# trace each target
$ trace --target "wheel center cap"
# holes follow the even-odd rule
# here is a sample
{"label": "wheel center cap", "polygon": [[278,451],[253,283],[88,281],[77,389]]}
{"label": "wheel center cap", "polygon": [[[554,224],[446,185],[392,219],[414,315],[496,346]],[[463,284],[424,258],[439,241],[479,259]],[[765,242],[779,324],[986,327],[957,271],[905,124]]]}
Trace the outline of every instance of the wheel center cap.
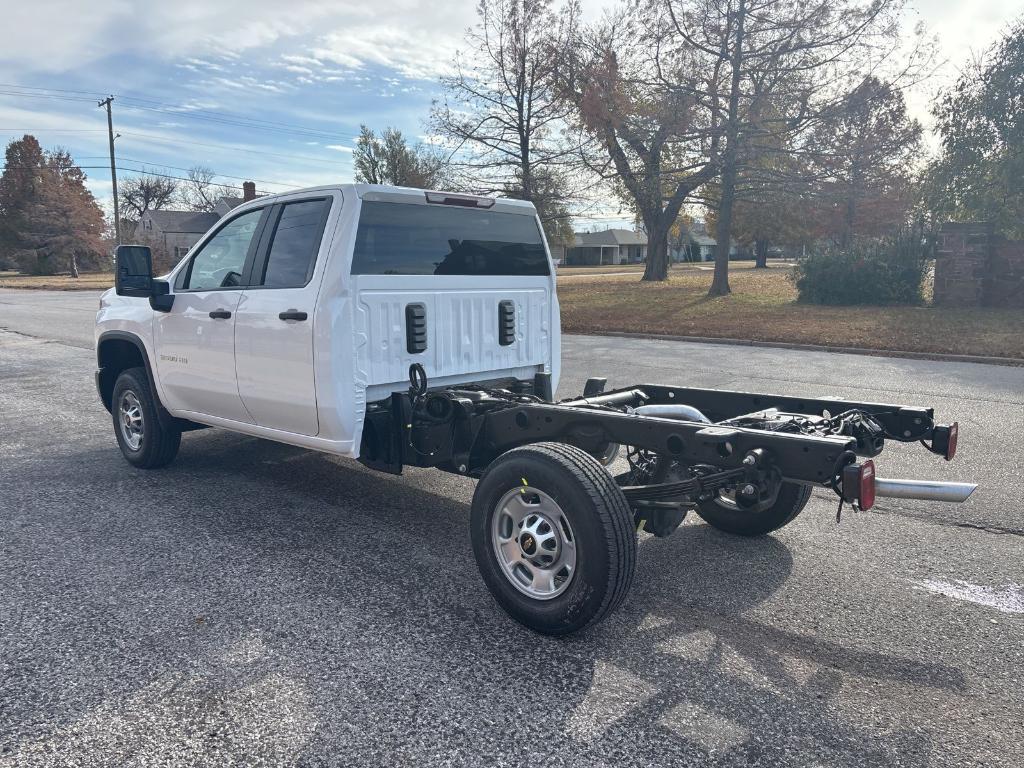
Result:
{"label": "wheel center cap", "polygon": [[520,539],[520,545],[524,553],[530,556],[535,555],[537,548],[536,539],[530,533],[524,533]]}

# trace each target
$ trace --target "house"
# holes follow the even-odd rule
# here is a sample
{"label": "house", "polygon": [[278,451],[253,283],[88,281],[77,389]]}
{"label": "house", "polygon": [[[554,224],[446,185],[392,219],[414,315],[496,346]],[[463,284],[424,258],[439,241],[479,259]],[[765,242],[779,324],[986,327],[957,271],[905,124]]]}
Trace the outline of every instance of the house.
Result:
{"label": "house", "polygon": [[563,263],[567,265],[590,266],[609,264],[613,265],[645,262],[647,252],[647,238],[645,234],[623,229],[608,229],[603,231],[593,232],[577,232],[574,236],[574,241],[571,247],[566,248]]}
{"label": "house", "polygon": [[715,249],[717,244],[715,239],[707,234],[697,233],[689,233],[686,239],[691,261],[713,261],[715,254]]}
{"label": "house", "polygon": [[165,209],[148,211],[141,216],[134,233],[135,241],[148,243],[156,248],[160,249],[176,262],[185,256],[189,249],[221,218],[242,203],[256,198],[255,183],[246,180],[243,185],[243,197],[224,196],[218,199],[212,212],[205,212],[170,210]]}
{"label": "house", "polygon": [[165,210],[152,210],[144,213],[136,226],[135,239],[140,242],[144,242],[162,250],[176,261],[180,260],[188,251],[221,217],[217,213]]}

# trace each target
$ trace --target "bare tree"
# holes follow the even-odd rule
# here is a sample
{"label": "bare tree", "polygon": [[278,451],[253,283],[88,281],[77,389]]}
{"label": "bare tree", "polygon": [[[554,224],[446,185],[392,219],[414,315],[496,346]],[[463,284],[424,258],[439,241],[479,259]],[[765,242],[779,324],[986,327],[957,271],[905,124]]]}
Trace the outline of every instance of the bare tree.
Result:
{"label": "bare tree", "polygon": [[177,183],[175,179],[144,172],[137,176],[126,179],[119,183],[119,200],[122,216],[126,221],[137,222],[146,211],[164,209],[177,199]]}
{"label": "bare tree", "polygon": [[[643,280],[665,280],[668,274],[668,236],[684,204],[692,194],[719,172],[719,136],[718,113],[698,103],[700,74],[684,56],[668,55],[659,43],[662,35],[651,35],[659,19],[647,17],[648,8],[629,8],[592,29],[576,29],[571,45],[565,47],[558,75],[561,93],[575,107],[577,123],[590,141],[590,167],[611,182],[619,195],[635,212],[648,235],[648,255]],[[659,13],[663,29],[667,19]]]}
{"label": "bare tree", "polygon": [[[651,40],[680,56],[696,57],[696,65],[703,74],[693,98],[712,113],[711,121],[721,126],[721,177],[718,183],[715,274],[710,295],[728,294],[728,263],[734,206],[746,147],[768,140],[764,151],[792,151],[792,147],[842,101],[853,82],[874,68],[897,66],[895,52],[899,44],[899,18],[905,0],[669,0],[645,0],[649,18],[655,10],[664,9],[672,22],[669,27],[650,25]],[[921,73],[928,58],[926,48],[919,46],[899,63],[902,78],[908,83]],[[665,70],[663,76],[671,77],[673,70]]]}
{"label": "bare tree", "polygon": [[213,212],[219,199],[223,197],[230,197],[234,190],[230,187],[215,182],[216,175],[212,169],[202,166],[196,166],[187,171],[187,179],[181,182],[177,190],[179,202],[188,210],[200,212]]}
{"label": "bare tree", "polygon": [[500,193],[535,203],[550,239],[565,241],[569,228],[568,203],[573,197],[567,173],[576,161],[576,148],[561,135],[573,106],[560,98],[553,85],[557,54],[566,41],[566,28],[551,8],[551,0],[479,0],[477,25],[467,32],[468,51],[455,57],[455,74],[441,79],[446,95],[432,110],[431,129],[444,139],[452,155],[454,168],[466,177],[465,185],[483,194]]}

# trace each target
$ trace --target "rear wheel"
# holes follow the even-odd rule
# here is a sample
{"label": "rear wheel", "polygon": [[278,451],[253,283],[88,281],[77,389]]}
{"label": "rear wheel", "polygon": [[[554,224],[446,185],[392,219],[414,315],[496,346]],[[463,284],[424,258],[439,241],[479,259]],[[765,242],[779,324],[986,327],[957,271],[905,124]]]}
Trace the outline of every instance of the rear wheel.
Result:
{"label": "rear wheel", "polygon": [[511,450],[494,461],[478,483],[472,502],[471,535],[474,553],[484,581],[501,607],[519,622],[539,632],[554,635],[569,634],[599,622],[622,602],[632,581],[636,557],[636,540],[632,513],[619,487],[595,458],[573,446],[555,443],[540,443]]}
{"label": "rear wheel", "polygon": [[114,385],[111,411],[116,438],[126,461],[139,468],[157,468],[167,465],[175,458],[180,445],[181,431],[165,413],[163,420],[158,410],[159,406],[152,392],[145,368],[137,367],[122,371]]}
{"label": "rear wheel", "polygon": [[793,521],[806,505],[810,498],[812,490],[810,486],[794,483],[782,482],[776,501],[765,510],[755,512],[744,509],[728,496],[720,494],[712,500],[700,503],[697,507],[697,514],[709,524],[718,529],[728,533],[745,536],[759,536],[778,529]]}

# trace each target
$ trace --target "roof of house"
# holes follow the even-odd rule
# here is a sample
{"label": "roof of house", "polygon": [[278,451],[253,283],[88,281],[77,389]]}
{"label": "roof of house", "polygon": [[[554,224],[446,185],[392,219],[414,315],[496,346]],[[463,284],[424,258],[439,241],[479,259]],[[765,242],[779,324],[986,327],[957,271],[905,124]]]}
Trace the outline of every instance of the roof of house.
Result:
{"label": "roof of house", "polygon": [[218,203],[223,202],[228,208],[232,209],[240,205],[245,201],[243,197],[223,196],[218,199]]}
{"label": "roof of house", "polygon": [[715,239],[705,234],[691,232],[689,235],[691,242],[699,246],[715,246],[717,243]]}
{"label": "roof of house", "polygon": [[173,232],[202,234],[211,228],[220,218],[218,214],[188,211],[162,210],[154,210],[146,213],[153,222],[154,227],[166,232]]}
{"label": "roof of house", "polygon": [[629,245],[647,245],[647,238],[645,234],[623,229],[609,229],[597,232],[580,232],[574,233],[574,247],[614,246]]}

